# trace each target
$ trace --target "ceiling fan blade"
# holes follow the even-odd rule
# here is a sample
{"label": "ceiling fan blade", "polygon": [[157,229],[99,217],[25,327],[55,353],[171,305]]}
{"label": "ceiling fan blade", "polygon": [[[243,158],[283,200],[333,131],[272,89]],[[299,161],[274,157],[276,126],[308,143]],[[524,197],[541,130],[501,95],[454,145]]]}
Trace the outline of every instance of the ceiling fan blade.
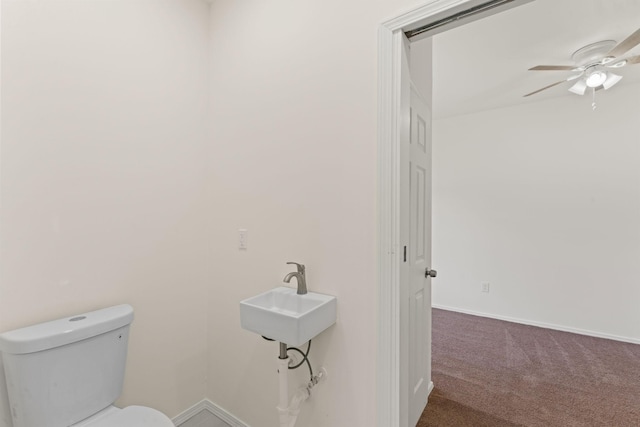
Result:
{"label": "ceiling fan blade", "polygon": [[626,59],[626,63],[629,64],[636,64],[640,63],[640,55],[635,56],[631,57],[630,57]]}
{"label": "ceiling fan blade", "polygon": [[575,80],[583,76],[584,75],[584,71],[583,71],[579,73],[571,76],[566,79],[566,81],[570,81]]}
{"label": "ceiling fan blade", "polygon": [[640,43],[640,29],[638,29],[628,37],[613,48],[606,56],[618,57],[622,55]]}
{"label": "ceiling fan blade", "polygon": [[560,81],[544,87],[533,92],[532,92],[522,96],[524,97],[527,97],[533,95],[550,88],[566,82],[566,80],[561,80],[563,81]]}
{"label": "ceiling fan blade", "polygon": [[540,66],[536,66],[529,69],[531,71],[547,71],[566,70],[572,70],[576,69],[576,66],[558,65],[538,65]]}

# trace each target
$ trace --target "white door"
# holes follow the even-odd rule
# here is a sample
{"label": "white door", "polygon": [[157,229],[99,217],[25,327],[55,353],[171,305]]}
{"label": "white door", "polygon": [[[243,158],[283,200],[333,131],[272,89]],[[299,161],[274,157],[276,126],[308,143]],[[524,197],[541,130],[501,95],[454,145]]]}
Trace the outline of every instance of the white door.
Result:
{"label": "white door", "polygon": [[[430,101],[423,99],[413,84],[407,86],[403,85],[402,95],[403,101],[403,122],[401,140],[401,183],[400,220],[401,251],[400,358],[402,362],[400,368],[400,427],[415,427],[427,403],[428,396],[433,386],[431,380],[431,281],[426,272],[431,270],[431,112],[429,105]],[[404,49],[406,71],[411,55],[409,42],[405,38]]]}
{"label": "white door", "polygon": [[431,269],[431,127],[431,112],[428,106],[412,86],[411,95],[411,102],[409,174],[409,225],[410,229],[407,253],[409,292],[408,320],[409,326],[409,426],[415,426],[426,405],[431,386],[431,276],[425,273],[435,274]]}

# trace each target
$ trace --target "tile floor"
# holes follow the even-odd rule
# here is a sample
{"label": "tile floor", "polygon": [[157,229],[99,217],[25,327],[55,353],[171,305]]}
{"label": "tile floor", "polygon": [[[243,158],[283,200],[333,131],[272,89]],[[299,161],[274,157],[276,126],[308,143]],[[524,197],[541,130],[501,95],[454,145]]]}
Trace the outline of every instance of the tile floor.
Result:
{"label": "tile floor", "polygon": [[231,427],[230,425],[220,419],[216,416],[207,411],[202,411],[197,415],[186,422],[180,425],[179,427]]}

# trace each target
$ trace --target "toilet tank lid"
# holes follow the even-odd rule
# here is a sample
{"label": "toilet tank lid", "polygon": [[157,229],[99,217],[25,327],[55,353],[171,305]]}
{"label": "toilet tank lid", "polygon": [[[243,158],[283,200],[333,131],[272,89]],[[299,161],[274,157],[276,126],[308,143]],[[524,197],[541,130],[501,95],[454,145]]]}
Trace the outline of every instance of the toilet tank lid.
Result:
{"label": "toilet tank lid", "polygon": [[79,341],[111,331],[130,324],[133,320],[133,308],[127,304],[115,306],[59,319],[22,328],[0,334],[0,352],[12,354],[27,354],[54,348]]}

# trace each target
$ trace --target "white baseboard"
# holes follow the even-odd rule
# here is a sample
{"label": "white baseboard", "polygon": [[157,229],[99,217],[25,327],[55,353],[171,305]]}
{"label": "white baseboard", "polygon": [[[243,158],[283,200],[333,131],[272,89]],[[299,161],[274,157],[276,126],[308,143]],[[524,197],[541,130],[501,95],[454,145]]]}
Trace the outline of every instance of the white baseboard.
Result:
{"label": "white baseboard", "polygon": [[185,423],[197,415],[204,411],[208,411],[210,414],[214,415],[232,427],[250,427],[248,424],[234,416],[226,410],[207,399],[204,399],[172,419],[174,425],[179,426]]}
{"label": "white baseboard", "polygon": [[620,336],[587,330],[575,328],[559,325],[505,316],[474,311],[455,307],[433,304],[433,308],[456,312],[500,320],[527,325],[567,332],[583,335],[595,337],[636,344],[640,344],[640,339]]}

